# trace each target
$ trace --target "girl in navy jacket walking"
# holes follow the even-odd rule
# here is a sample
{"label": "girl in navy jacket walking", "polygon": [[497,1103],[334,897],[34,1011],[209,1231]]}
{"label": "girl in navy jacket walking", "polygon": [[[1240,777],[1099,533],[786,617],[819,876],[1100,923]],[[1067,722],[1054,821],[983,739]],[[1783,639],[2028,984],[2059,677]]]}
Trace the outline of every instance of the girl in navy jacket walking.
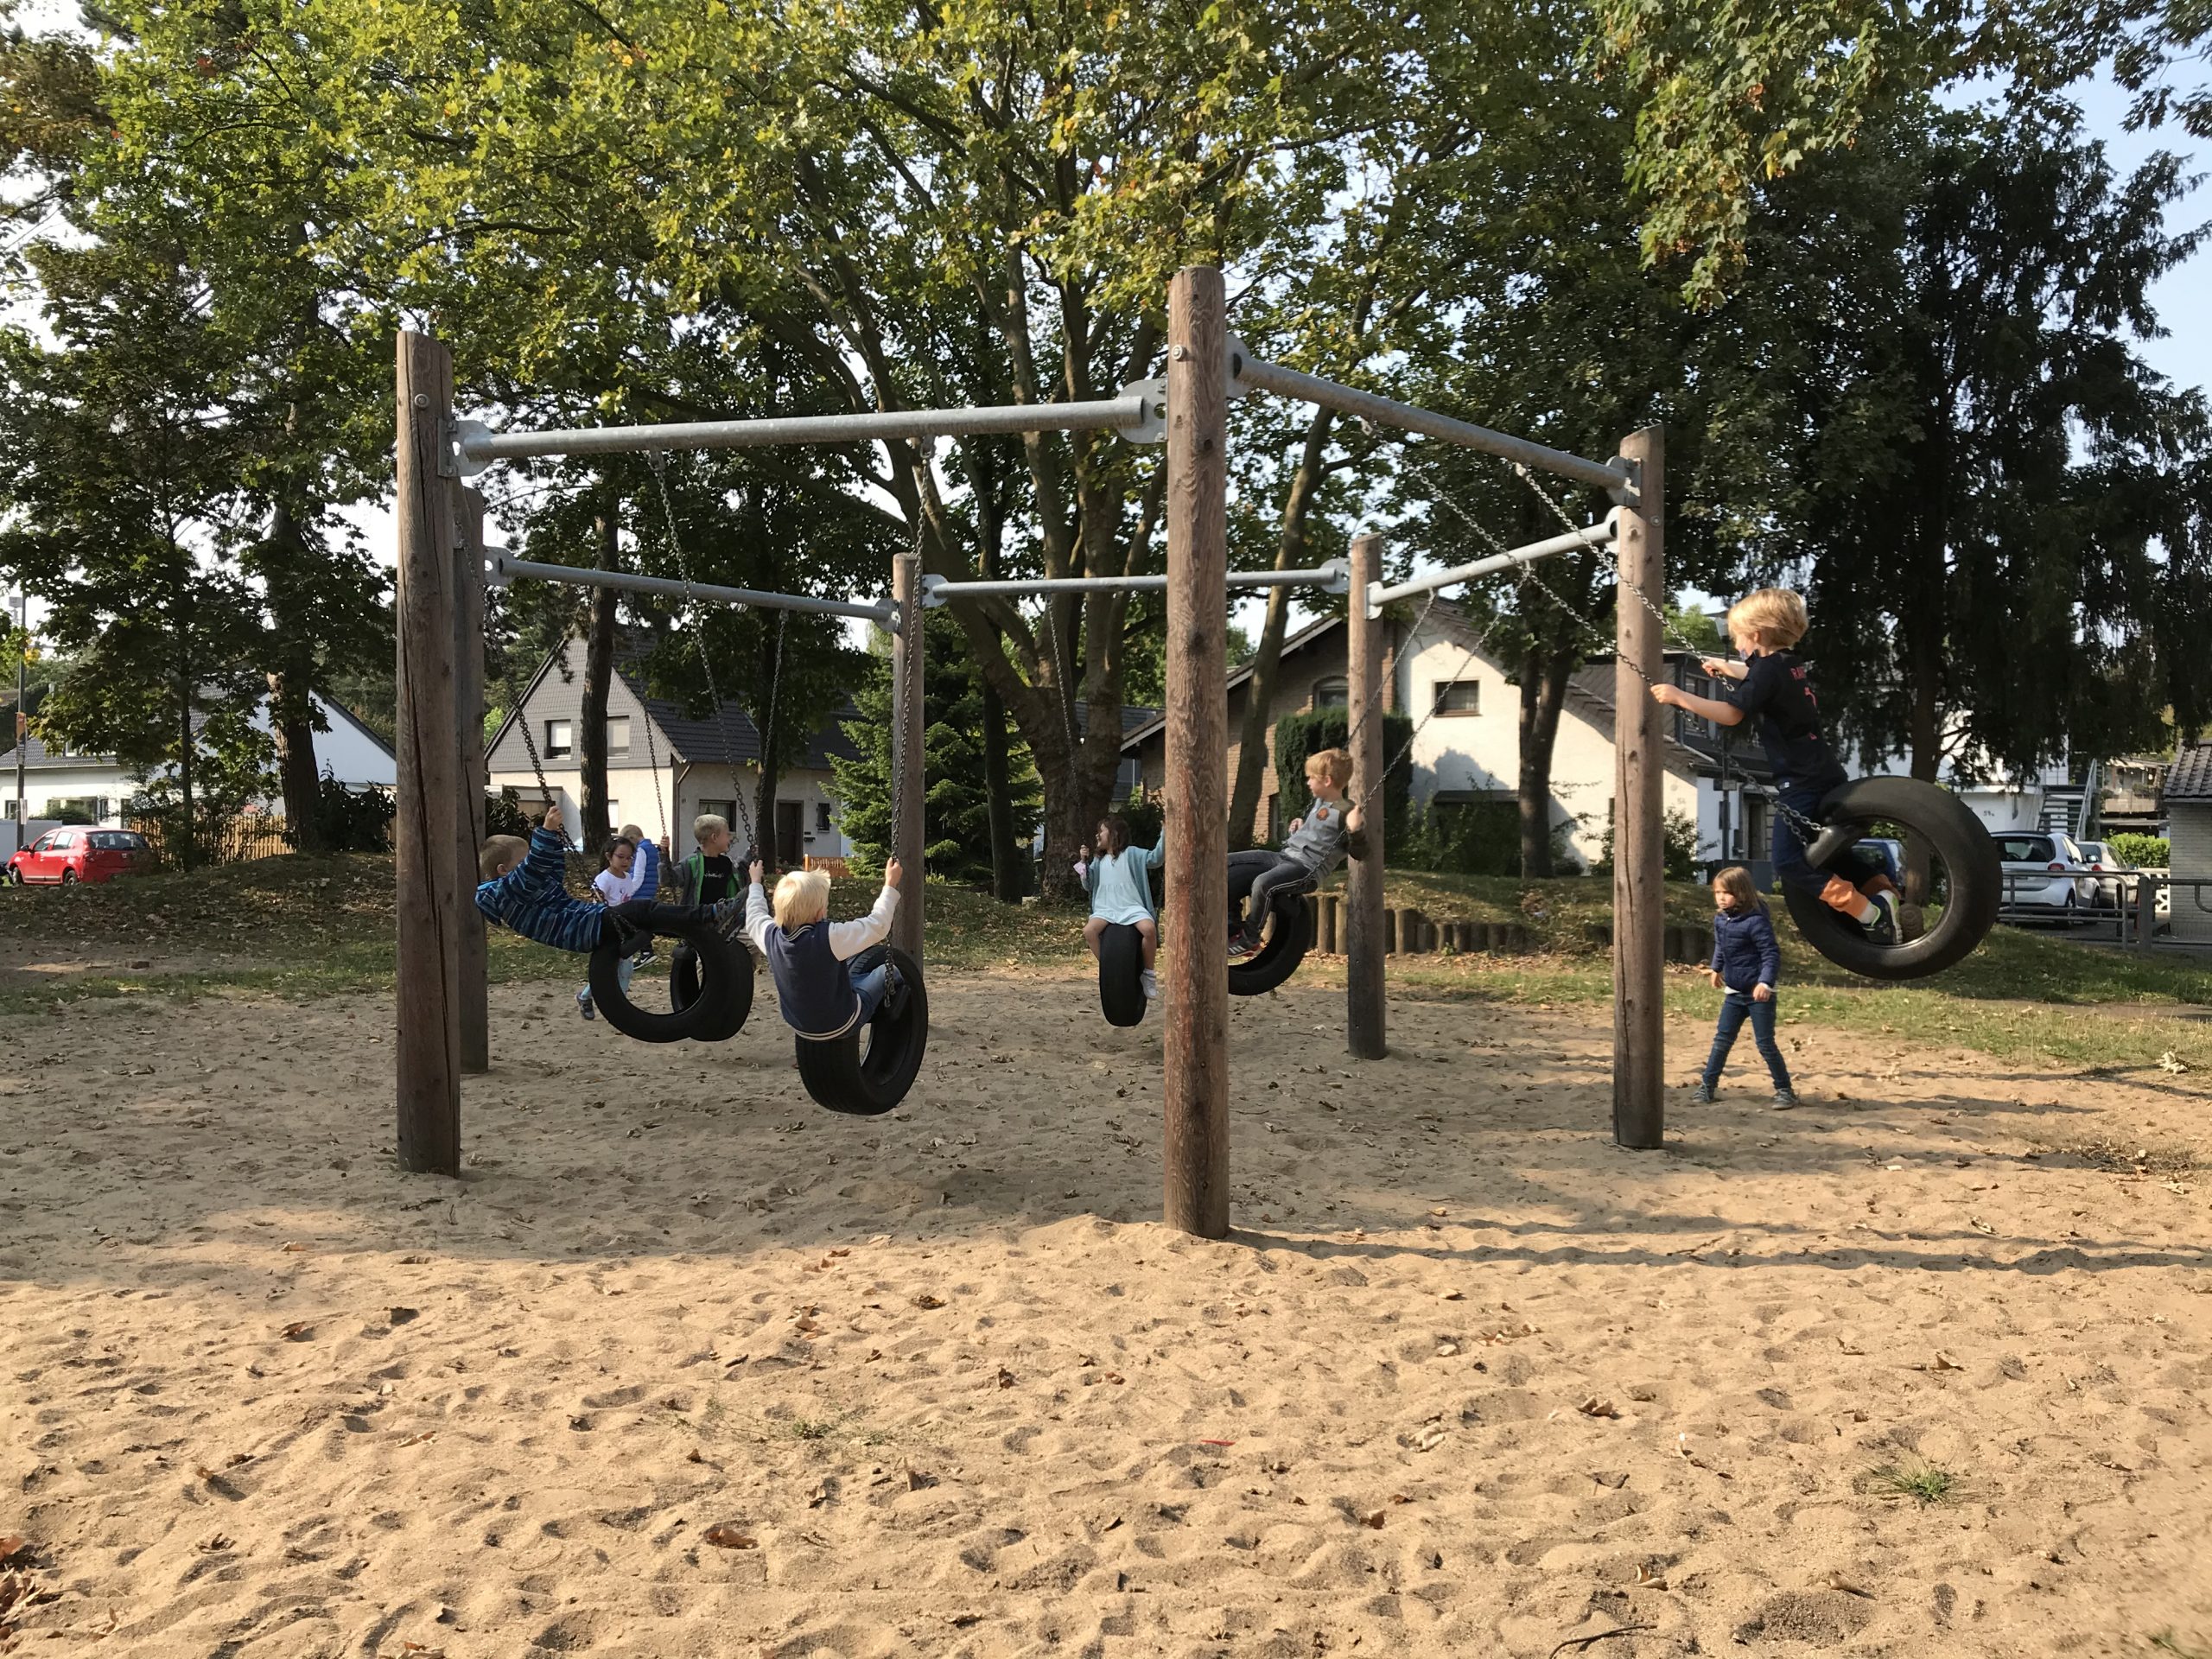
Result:
{"label": "girl in navy jacket walking", "polygon": [[1774,993],[1781,972],[1778,944],[1769,913],[1746,869],[1733,866],[1719,873],[1712,884],[1715,906],[1714,950],[1708,970],[1713,985],[1725,993],[1711,1052],[1694,1098],[1700,1103],[1711,1103],[1731,1050],[1747,1017],[1751,1022],[1758,1049],[1768,1065],[1774,1088],[1773,1104],[1779,1109],[1798,1104],[1787,1067],[1775,1038],[1777,1007]]}

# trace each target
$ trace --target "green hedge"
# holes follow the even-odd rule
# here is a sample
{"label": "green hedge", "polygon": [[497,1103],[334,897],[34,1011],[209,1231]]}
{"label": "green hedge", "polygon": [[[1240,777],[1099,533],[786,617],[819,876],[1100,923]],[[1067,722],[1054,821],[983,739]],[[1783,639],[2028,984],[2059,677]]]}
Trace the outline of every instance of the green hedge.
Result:
{"label": "green hedge", "polygon": [[[1313,753],[1333,747],[1349,747],[1349,712],[1340,707],[1281,717],[1275,724],[1274,768],[1284,798],[1284,821],[1302,812],[1306,802],[1303,781],[1306,760]],[[1395,855],[1413,823],[1408,809],[1411,768],[1408,750],[1414,723],[1406,715],[1393,713],[1382,715],[1383,753],[1395,760],[1382,781],[1388,857]],[[1355,802],[1366,798],[1371,781],[1355,777],[1350,792]]]}
{"label": "green hedge", "polygon": [[2129,864],[2144,868],[2164,868],[2171,865],[2171,843],[2167,838],[2133,833],[2118,833],[2107,838],[2107,844],[2116,857]]}

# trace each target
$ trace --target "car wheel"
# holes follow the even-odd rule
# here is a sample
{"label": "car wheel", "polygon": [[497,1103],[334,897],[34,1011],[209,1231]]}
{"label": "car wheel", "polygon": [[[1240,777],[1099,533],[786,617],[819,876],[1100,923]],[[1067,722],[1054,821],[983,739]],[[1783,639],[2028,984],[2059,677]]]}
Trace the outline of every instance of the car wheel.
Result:
{"label": "car wheel", "polygon": [[73,870],[65,869],[62,873],[60,880],[63,886],[76,884],[79,879]]}

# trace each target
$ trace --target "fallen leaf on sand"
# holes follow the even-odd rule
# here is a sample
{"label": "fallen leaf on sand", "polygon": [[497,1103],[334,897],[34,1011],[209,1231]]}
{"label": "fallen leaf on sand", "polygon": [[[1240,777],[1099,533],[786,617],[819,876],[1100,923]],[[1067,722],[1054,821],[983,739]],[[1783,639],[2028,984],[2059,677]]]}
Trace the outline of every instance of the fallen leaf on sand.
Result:
{"label": "fallen leaf on sand", "polygon": [[1458,1344],[1447,1340],[1439,1344],[1436,1351],[1437,1357],[1446,1357],[1457,1356],[1461,1351]]}
{"label": "fallen leaf on sand", "polygon": [[695,1448],[687,1454],[687,1461],[695,1464],[704,1464],[706,1460],[701,1452]]}
{"label": "fallen leaf on sand", "polygon": [[1422,1430],[1416,1441],[1416,1449],[1424,1452],[1431,1451],[1444,1442],[1447,1432],[1440,1425],[1432,1425]]}
{"label": "fallen leaf on sand", "polygon": [[710,1545],[727,1549],[751,1549],[758,1548],[758,1540],[750,1535],[740,1533],[730,1528],[719,1526],[709,1529],[704,1535],[705,1541]]}
{"label": "fallen leaf on sand", "polygon": [[1853,1596],[1868,1599],[1874,1599],[1872,1592],[1850,1580],[1840,1571],[1833,1571],[1828,1574],[1827,1581],[1830,1588]]}
{"label": "fallen leaf on sand", "polygon": [[1864,1351],[1852,1343],[1848,1338],[1839,1337],[1837,1340],[1839,1348],[1843,1354],[1850,1356],[1863,1356]]}
{"label": "fallen leaf on sand", "polygon": [[1374,1529],[1382,1529],[1384,1524],[1386,1511],[1382,1509],[1378,1509],[1360,1517],[1362,1524]]}
{"label": "fallen leaf on sand", "polygon": [[2158,1064],[2160,1071],[2171,1074],[2180,1074],[2187,1072],[2190,1069],[2189,1065],[2180,1058],[2175,1051],[2167,1051],[2162,1054]]}
{"label": "fallen leaf on sand", "polygon": [[946,1305],[944,1300],[930,1293],[921,1293],[911,1299],[912,1306],[927,1311],[943,1307]]}
{"label": "fallen leaf on sand", "polygon": [[282,1253],[306,1253],[311,1248],[303,1243],[291,1242],[284,1244],[282,1248]]}
{"label": "fallen leaf on sand", "polygon": [[1013,1389],[1017,1382],[1014,1375],[1002,1366],[997,1370],[995,1380],[997,1387],[1001,1389]]}
{"label": "fallen leaf on sand", "polygon": [[1448,1290],[1441,1294],[1441,1300],[1448,1301],[1458,1301],[1465,1300],[1465,1295],[1463,1292],[1457,1290]]}
{"label": "fallen leaf on sand", "polygon": [[920,1470],[910,1468],[906,1471],[909,1491],[918,1491],[937,1484],[934,1477]]}
{"label": "fallen leaf on sand", "polygon": [[1592,1396],[1582,1402],[1575,1408],[1582,1414],[1595,1418],[1617,1419],[1621,1415],[1611,1402]]}
{"label": "fallen leaf on sand", "polygon": [[1205,1446],[1219,1448],[1232,1447],[1236,1441],[1229,1440],[1207,1439],[1199,1440],[1198,1443]]}
{"label": "fallen leaf on sand", "polygon": [[0,1535],[0,1567],[4,1567],[13,1562],[15,1558],[25,1551],[27,1540],[21,1535]]}
{"label": "fallen leaf on sand", "polygon": [[1969,1216],[1968,1219],[1970,1225],[1977,1231],[1986,1236],[1994,1236],[1995,1231],[1993,1226],[1980,1218]]}
{"label": "fallen leaf on sand", "polygon": [[1912,1365],[1913,1370],[1927,1372],[1960,1371],[1964,1368],[1946,1354],[1938,1351],[1928,1363]]}
{"label": "fallen leaf on sand", "polygon": [[233,1541],[229,1536],[218,1533],[199,1542],[195,1548],[205,1553],[216,1553],[230,1549]]}
{"label": "fallen leaf on sand", "polygon": [[311,1339],[314,1327],[308,1323],[302,1321],[292,1323],[284,1327],[281,1334],[285,1340],[296,1342]]}
{"label": "fallen leaf on sand", "polygon": [[433,1429],[424,1431],[404,1439],[399,1444],[403,1446],[410,1446],[427,1443],[435,1438],[436,1431]]}
{"label": "fallen leaf on sand", "polygon": [[1647,1562],[1638,1567],[1634,1582],[1637,1586],[1664,1590],[1669,1586],[1664,1574]]}
{"label": "fallen leaf on sand", "polygon": [[1104,1374],[1103,1381],[1112,1384],[1122,1384],[1125,1380],[1122,1374],[1116,1372],[1109,1372]]}

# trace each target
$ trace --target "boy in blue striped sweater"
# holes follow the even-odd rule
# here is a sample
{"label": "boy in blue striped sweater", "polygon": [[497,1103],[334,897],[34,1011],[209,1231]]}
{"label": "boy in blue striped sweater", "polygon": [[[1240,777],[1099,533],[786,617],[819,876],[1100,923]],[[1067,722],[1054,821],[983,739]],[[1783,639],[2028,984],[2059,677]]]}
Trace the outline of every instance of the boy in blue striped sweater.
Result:
{"label": "boy in blue striped sweater", "polygon": [[[527,842],[512,836],[494,836],[485,842],[479,866],[484,879],[474,893],[477,908],[487,918],[537,943],[572,952],[588,953],[607,939],[616,943],[628,953],[651,939],[647,918],[656,902],[645,897],[611,906],[571,896],[565,888],[566,843],[558,805],[550,808]],[[709,907],[718,924],[734,913],[740,901],[734,899]]]}

